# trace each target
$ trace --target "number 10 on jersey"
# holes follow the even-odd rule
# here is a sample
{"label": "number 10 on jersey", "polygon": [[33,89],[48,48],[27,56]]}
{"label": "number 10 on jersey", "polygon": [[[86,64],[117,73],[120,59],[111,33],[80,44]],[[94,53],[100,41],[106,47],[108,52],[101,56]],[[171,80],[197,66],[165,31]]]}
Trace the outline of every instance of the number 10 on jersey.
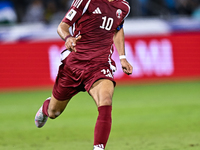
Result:
{"label": "number 10 on jersey", "polygon": [[106,16],[101,18],[103,19],[103,21],[102,25],[99,27],[101,28],[109,31],[112,27],[113,23],[113,18],[109,18],[111,17],[107,18]]}

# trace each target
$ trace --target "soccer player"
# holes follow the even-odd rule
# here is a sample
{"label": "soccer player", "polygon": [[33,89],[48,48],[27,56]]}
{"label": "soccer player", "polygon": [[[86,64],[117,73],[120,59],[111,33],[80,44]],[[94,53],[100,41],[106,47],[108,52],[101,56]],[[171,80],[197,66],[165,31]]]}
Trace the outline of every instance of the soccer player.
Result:
{"label": "soccer player", "polygon": [[111,122],[112,100],[115,84],[113,76],[113,72],[115,69],[115,64],[111,57],[113,50],[113,43],[116,46],[124,73],[128,74],[128,75],[132,73],[132,67],[126,59],[125,53],[123,24],[125,19],[129,13],[130,8],[128,3],[124,0],[74,0],[69,10],[64,18],[59,25],[57,30],[59,35],[65,42],[66,49],[62,53],[62,63],[59,68],[58,74],[53,89],[52,96],[46,100],[38,111],[35,117],[35,123],[38,128],[42,127],[46,122],[48,118],[54,119],[60,115],[63,111],[72,97],[80,91],[87,91],[95,101],[99,112],[94,131],[94,150],[104,150],[108,140],[111,128]]}

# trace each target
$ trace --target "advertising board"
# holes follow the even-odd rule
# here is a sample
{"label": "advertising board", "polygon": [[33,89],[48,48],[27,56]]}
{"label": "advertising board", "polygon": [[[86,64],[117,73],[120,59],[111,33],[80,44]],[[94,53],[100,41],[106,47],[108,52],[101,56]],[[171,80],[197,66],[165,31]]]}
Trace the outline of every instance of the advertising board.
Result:
{"label": "advertising board", "polygon": [[[125,41],[126,55],[128,60],[133,66],[133,74],[129,76],[123,73],[120,65],[120,61],[116,49],[114,52],[112,58],[116,61],[117,69],[114,75],[114,77],[118,83],[130,83],[157,80],[188,78],[200,78],[200,33],[176,33],[163,35],[149,36],[126,36]],[[0,44],[1,55],[0,56],[1,63],[0,64],[0,89],[7,88],[30,87],[35,87],[52,86],[56,77],[57,71],[60,64],[60,54],[63,49],[64,51],[64,42],[60,40],[53,40],[55,41],[25,42],[19,42],[4,44]]]}

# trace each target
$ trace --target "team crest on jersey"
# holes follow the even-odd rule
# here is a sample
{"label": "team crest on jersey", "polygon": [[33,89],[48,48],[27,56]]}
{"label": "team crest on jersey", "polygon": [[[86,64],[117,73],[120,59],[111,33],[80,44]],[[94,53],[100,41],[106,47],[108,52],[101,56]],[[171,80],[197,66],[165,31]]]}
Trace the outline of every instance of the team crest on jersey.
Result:
{"label": "team crest on jersey", "polygon": [[116,14],[117,18],[121,18],[122,16],[122,10],[120,9],[119,8],[116,12]]}

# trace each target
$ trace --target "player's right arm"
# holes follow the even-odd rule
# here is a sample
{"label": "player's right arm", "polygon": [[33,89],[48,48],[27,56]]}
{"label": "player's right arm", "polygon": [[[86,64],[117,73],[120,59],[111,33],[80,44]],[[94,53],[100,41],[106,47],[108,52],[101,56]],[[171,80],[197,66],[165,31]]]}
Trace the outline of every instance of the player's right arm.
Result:
{"label": "player's right arm", "polygon": [[61,22],[58,27],[57,30],[58,33],[61,38],[65,41],[65,46],[67,50],[68,48],[68,50],[76,52],[76,48],[75,48],[77,41],[81,39],[81,36],[79,36],[76,38],[72,37],[69,31],[70,26],[66,23],[65,22]]}
{"label": "player's right arm", "polygon": [[69,10],[66,14],[65,16],[59,25],[57,31],[60,37],[64,40],[65,40],[65,45],[67,49],[71,51],[75,51],[76,53],[76,47],[75,49],[76,43],[79,39],[80,41],[81,36],[79,36],[76,38],[72,37],[69,31],[70,26],[72,26],[83,14],[85,9],[89,6],[90,0],[74,0]]}

